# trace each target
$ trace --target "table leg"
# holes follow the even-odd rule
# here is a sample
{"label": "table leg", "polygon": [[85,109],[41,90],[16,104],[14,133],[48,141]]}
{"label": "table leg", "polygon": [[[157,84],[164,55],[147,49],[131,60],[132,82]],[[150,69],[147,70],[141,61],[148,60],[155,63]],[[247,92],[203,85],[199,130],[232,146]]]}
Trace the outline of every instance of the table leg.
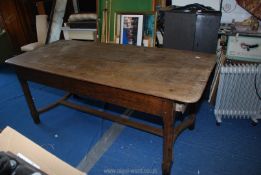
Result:
{"label": "table leg", "polygon": [[163,103],[163,116],[162,114],[163,120],[163,154],[162,173],[164,175],[170,175],[171,171],[172,164],[173,158],[173,148],[174,130],[175,112],[174,113],[175,106],[170,102],[168,101]]}
{"label": "table leg", "polygon": [[191,104],[191,106],[189,112],[190,117],[192,122],[191,121],[191,125],[187,128],[190,130],[194,130],[195,126],[196,115],[198,107],[197,108],[197,104]]}
{"label": "table leg", "polygon": [[39,114],[39,113],[36,108],[34,103],[33,100],[29,87],[27,81],[19,77],[18,78],[20,83],[26,99],[28,105],[30,110],[31,115],[33,119],[36,124],[40,123]]}

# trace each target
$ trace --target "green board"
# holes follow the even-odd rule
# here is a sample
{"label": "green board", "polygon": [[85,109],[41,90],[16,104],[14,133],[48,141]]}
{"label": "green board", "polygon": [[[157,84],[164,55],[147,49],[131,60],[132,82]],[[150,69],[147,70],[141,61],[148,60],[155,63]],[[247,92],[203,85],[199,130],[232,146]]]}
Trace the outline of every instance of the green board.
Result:
{"label": "green board", "polygon": [[99,40],[101,40],[102,26],[104,19],[103,21],[104,10],[106,6],[106,1],[107,3],[107,19],[108,23],[107,24],[107,28],[109,35],[109,41],[114,41],[114,37],[115,25],[116,14],[120,12],[123,13],[138,13],[153,12],[155,9],[155,5],[154,0],[98,0],[98,20],[99,18],[98,27],[98,32]]}

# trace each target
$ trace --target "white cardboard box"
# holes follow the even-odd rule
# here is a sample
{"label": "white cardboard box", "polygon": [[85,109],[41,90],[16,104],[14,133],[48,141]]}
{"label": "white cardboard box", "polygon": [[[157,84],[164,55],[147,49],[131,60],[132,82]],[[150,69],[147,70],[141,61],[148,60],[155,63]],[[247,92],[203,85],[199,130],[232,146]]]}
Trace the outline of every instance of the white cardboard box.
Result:
{"label": "white cardboard box", "polygon": [[79,29],[66,27],[62,27],[62,29],[65,40],[70,40],[74,39],[83,40],[95,40],[96,30],[97,29]]}
{"label": "white cardboard box", "polygon": [[58,158],[30,140],[13,129],[9,127],[6,127],[0,134],[0,151],[9,151],[16,155],[19,153],[21,154],[40,167],[41,170],[48,174],[53,175],[84,175],[86,174],[82,172],[71,166]]}

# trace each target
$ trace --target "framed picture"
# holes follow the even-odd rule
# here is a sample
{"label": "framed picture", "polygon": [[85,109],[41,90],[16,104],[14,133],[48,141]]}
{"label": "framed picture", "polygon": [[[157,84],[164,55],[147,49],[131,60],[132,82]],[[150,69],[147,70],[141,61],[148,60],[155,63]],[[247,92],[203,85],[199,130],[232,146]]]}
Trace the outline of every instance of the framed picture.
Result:
{"label": "framed picture", "polygon": [[126,14],[122,14],[121,16],[120,14],[120,44],[129,44],[133,45],[142,46],[143,30],[143,15]]}
{"label": "framed picture", "polygon": [[144,14],[143,17],[143,37],[142,46],[147,47],[153,47],[155,46],[156,30],[156,18],[155,14]]}
{"label": "framed picture", "polygon": [[156,17],[155,13],[141,13],[137,14],[133,13],[127,13],[121,12],[119,13],[115,13],[114,16],[115,25],[114,28],[114,42],[118,44],[130,44],[140,46],[149,47],[153,47],[155,46],[156,34]]}

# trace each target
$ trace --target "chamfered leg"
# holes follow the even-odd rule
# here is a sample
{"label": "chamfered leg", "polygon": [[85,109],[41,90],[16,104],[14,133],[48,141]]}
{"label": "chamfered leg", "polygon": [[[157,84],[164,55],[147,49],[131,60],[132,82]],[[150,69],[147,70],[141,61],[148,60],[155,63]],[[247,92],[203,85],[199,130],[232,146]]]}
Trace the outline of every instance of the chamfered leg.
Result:
{"label": "chamfered leg", "polygon": [[164,175],[168,175],[171,173],[171,169],[173,161],[173,148],[174,130],[175,112],[174,113],[175,106],[172,102],[168,101],[165,101],[163,104],[163,116],[162,114],[163,122],[163,155],[162,170],[162,174]]}
{"label": "chamfered leg", "polygon": [[33,119],[34,123],[38,124],[39,122],[40,124],[39,113],[36,108],[31,94],[27,81],[18,76],[19,81],[20,83],[25,96],[28,106],[30,110],[31,115]]}

